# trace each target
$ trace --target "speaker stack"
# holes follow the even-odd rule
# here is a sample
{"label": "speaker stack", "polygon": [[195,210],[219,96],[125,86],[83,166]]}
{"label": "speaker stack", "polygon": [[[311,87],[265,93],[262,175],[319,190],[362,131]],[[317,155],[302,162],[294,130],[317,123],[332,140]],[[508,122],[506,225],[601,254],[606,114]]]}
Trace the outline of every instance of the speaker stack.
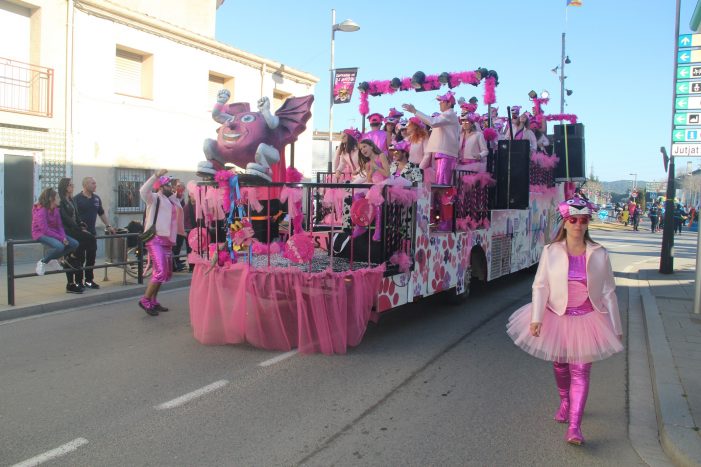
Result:
{"label": "speaker stack", "polygon": [[497,183],[492,190],[490,198],[490,209],[527,209],[529,204],[529,184],[530,144],[528,140],[503,140],[498,143],[497,150],[493,157],[491,170]]}
{"label": "speaker stack", "polygon": [[559,163],[555,168],[555,181],[561,181],[569,180],[574,181],[586,181],[585,159],[584,126],[580,123],[575,124],[559,125],[554,125],[554,151],[559,159]]}

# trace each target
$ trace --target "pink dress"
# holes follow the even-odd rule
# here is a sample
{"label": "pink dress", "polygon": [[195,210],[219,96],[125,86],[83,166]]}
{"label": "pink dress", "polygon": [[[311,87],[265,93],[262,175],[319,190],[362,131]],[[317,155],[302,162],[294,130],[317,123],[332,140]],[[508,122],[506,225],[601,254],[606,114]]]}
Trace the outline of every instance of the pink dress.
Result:
{"label": "pink dress", "polygon": [[382,169],[382,164],[377,157],[374,162],[375,164],[375,170],[373,171],[372,178],[372,183],[380,183],[388,178],[389,177],[386,177],[378,171],[378,169]]}
{"label": "pink dress", "polygon": [[544,360],[566,363],[587,363],[604,359],[624,349],[615,333],[608,315],[595,311],[588,295],[586,273],[586,255],[582,254],[577,256],[568,255],[569,261],[568,284],[568,301],[565,313],[562,317],[550,310],[544,314],[540,336],[534,337],[530,335],[531,312],[532,304],[525,305],[512,314],[507,324],[507,332],[517,346],[531,355]]}

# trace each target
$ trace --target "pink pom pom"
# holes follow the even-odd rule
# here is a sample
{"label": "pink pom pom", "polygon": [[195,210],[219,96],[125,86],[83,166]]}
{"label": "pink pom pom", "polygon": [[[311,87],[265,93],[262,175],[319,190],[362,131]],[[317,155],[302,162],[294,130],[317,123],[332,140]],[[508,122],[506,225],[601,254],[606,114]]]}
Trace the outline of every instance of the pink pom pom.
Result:
{"label": "pink pom pom", "polygon": [[286,182],[291,183],[296,183],[300,182],[303,178],[303,174],[293,167],[288,167],[286,173]]}
{"label": "pink pom pom", "polygon": [[498,138],[498,134],[496,130],[492,128],[486,128],[483,130],[483,134],[486,140],[491,142],[492,141],[496,140]]}
{"label": "pink pom pom", "polygon": [[412,262],[411,258],[404,252],[397,252],[392,255],[390,259],[390,263],[397,265],[400,272],[405,273],[403,272],[408,272],[411,266]]}

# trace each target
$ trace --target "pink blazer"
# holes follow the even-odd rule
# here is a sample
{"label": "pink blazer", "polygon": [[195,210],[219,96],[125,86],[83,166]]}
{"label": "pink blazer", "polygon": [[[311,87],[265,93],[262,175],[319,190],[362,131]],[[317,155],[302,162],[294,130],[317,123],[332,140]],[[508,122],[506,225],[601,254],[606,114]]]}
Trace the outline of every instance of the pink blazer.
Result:
{"label": "pink blazer", "polygon": [[416,116],[421,119],[424,123],[432,127],[431,133],[426,150],[426,152],[440,153],[455,157],[458,157],[460,127],[457,114],[451,109],[441,112],[437,117],[430,117],[420,112],[416,111]]}
{"label": "pink blazer", "polygon": [[[568,276],[569,262],[565,242],[561,241],[545,246],[543,250],[532,288],[532,313],[531,322],[541,322],[547,307],[560,316],[565,314],[568,298]],[[586,266],[588,294],[595,311],[601,313],[608,314],[616,334],[621,335],[622,331],[617,299],[615,292],[615,282],[609,257],[605,248],[598,244],[586,243]]]}
{"label": "pink blazer", "polygon": [[[175,242],[177,235],[185,235],[184,228],[184,220],[183,211],[179,201],[174,193],[169,199],[161,194],[152,192],[157,177],[153,174],[144,184],[140,189],[140,195],[142,199],[146,204],[146,215],[144,231],[150,228],[153,223],[155,214],[156,200],[160,197],[160,202],[156,224],[156,232],[158,236],[162,236],[170,238],[171,242]],[[173,207],[175,207],[176,223],[176,230],[172,231],[171,227],[172,223]]]}

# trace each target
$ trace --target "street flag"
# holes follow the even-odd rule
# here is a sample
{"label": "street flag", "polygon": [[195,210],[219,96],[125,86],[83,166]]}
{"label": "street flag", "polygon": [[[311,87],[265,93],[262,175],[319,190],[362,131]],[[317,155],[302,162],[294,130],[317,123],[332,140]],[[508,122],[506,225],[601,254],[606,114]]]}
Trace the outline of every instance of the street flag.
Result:
{"label": "street flag", "polygon": [[582,0],[565,0],[567,1],[566,6],[572,6],[581,7],[582,5]]}
{"label": "street flag", "polygon": [[357,68],[345,68],[341,69],[336,69],[335,72],[333,94],[334,104],[341,104],[350,102],[355,84],[357,72]]}

